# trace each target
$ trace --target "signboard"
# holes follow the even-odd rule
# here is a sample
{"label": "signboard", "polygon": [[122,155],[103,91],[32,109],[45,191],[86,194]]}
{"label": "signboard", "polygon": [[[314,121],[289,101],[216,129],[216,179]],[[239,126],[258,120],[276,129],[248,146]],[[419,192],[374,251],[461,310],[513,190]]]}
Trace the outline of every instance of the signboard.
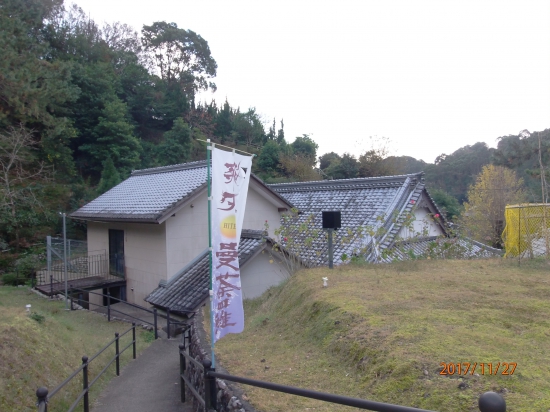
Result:
{"label": "signboard", "polygon": [[238,250],[244,215],[252,161],[252,156],[245,156],[232,152],[225,151],[212,147],[212,199],[211,203],[212,229],[212,297],[213,343],[229,333],[239,333],[243,331],[244,325],[244,319]]}

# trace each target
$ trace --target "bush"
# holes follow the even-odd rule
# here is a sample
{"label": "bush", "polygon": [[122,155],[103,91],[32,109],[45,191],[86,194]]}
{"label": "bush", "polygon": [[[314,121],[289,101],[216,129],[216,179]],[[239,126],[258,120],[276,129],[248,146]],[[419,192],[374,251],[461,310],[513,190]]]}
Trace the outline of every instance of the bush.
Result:
{"label": "bush", "polygon": [[16,270],[20,277],[28,278],[32,275],[39,269],[43,266],[43,260],[40,256],[36,255],[28,255],[18,259],[15,263]]}
{"label": "bush", "polygon": [[6,253],[2,253],[1,255],[0,253],[0,271],[7,271],[11,270],[14,263],[18,255]]}
{"label": "bush", "polygon": [[42,323],[45,321],[45,317],[42,315],[38,313],[33,311],[29,316],[30,316],[30,318],[38,322],[38,323]]}
{"label": "bush", "polygon": [[2,275],[2,282],[4,285],[15,286],[22,285],[26,284],[27,279],[24,277],[19,276],[19,278],[16,273],[6,273]]}

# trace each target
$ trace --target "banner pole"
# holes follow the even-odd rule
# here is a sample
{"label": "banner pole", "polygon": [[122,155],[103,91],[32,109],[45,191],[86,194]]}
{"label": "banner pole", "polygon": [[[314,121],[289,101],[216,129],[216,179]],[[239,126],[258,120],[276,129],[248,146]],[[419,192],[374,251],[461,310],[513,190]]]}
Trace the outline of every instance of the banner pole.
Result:
{"label": "banner pole", "polygon": [[209,240],[209,262],[210,284],[209,294],[210,296],[210,312],[211,334],[211,359],[212,363],[211,367],[215,369],[215,330],[214,319],[213,296],[213,282],[212,275],[213,277],[212,264],[212,231],[211,218],[212,220],[211,211],[211,153],[213,145],[210,143],[210,139],[207,139],[208,146],[207,147],[207,174],[208,196],[208,218]]}

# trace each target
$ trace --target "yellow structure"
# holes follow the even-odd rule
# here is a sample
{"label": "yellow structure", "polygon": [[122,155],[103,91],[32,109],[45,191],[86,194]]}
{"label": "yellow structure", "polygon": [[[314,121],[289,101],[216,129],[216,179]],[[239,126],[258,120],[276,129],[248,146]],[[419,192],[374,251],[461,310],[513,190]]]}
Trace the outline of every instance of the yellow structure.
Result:
{"label": "yellow structure", "polygon": [[505,247],[505,257],[516,257],[531,258],[539,256],[550,257],[550,204],[531,204],[509,205],[505,207],[505,219],[506,225],[502,235]]}

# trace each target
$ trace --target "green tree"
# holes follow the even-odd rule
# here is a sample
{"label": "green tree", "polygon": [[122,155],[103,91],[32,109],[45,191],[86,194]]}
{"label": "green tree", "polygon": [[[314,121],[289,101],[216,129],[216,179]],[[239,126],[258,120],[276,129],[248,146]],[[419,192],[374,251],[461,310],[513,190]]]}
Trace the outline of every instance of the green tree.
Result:
{"label": "green tree", "polygon": [[273,174],[279,166],[279,158],[281,151],[279,145],[273,141],[270,140],[263,146],[257,162],[258,167],[270,174]]}
{"label": "green tree", "polygon": [[193,97],[197,91],[211,89],[216,90],[216,85],[209,80],[216,76],[217,64],[212,56],[207,42],[199,35],[192,31],[178,28],[176,23],[156,22],[150,26],[144,25],[142,31],[142,46],[150,61],[156,68],[161,78],[171,85],[178,84],[187,95]]}
{"label": "green tree", "polygon": [[461,211],[461,207],[457,199],[440,189],[436,189],[430,191],[431,196],[438,207],[443,213],[447,219],[453,221],[459,216]]}
{"label": "green tree", "polygon": [[331,153],[326,153],[319,157],[319,167],[322,171],[326,169],[330,166],[332,162],[336,160],[340,160],[340,156],[337,153],[333,152],[329,152]]}
{"label": "green tree", "polygon": [[29,131],[21,125],[17,128],[9,127],[7,132],[0,133],[0,219],[2,230],[6,233],[14,237],[17,252],[19,248],[21,233],[26,230],[34,227],[35,230],[45,213],[40,200],[40,193],[42,186],[51,176],[51,172],[44,162],[38,160],[35,149],[38,145]]}
{"label": "green tree", "polygon": [[[545,193],[544,197],[547,198],[548,188],[545,181],[550,180],[550,174],[546,166],[550,161],[550,128],[542,131],[530,133],[525,130],[516,135],[503,136],[499,138],[497,148],[493,153],[492,162],[493,164],[510,168],[516,171],[520,177],[524,179],[529,200],[533,202],[546,202],[541,191]],[[543,181],[542,188],[545,190],[541,190],[541,180]]]}
{"label": "green tree", "polygon": [[318,149],[318,145],[309,135],[305,134],[298,137],[290,144],[294,154],[301,157],[312,167],[315,165],[317,157],[316,154]]}
{"label": "green tree", "polygon": [[277,137],[276,139],[278,144],[282,145],[285,141],[284,136],[284,123],[282,118],[281,120],[281,126],[279,130],[277,132]]}
{"label": "green tree", "polygon": [[53,164],[66,173],[73,173],[73,166],[70,151],[67,146],[70,138],[74,136],[74,129],[64,116],[68,113],[64,105],[75,100],[77,91],[70,83],[70,66],[61,61],[53,61],[48,58],[49,44],[44,38],[43,33],[45,22],[52,18],[62,6],[62,0],[3,0],[0,6],[0,48],[2,55],[0,62],[0,131],[7,131],[9,127],[22,124],[34,130],[34,138],[42,142],[40,147],[44,159]]}
{"label": "green tree", "polygon": [[172,129],[164,134],[164,142],[158,146],[158,160],[160,165],[166,165],[184,163],[189,159],[191,152],[191,146],[192,142],[191,137],[191,131],[187,123],[181,118],[177,118]]}
{"label": "green tree", "polygon": [[353,155],[348,153],[344,153],[341,158],[333,160],[330,164],[325,170],[325,174],[332,179],[347,179],[354,178],[358,177],[359,169],[359,164]]}
{"label": "green tree", "polygon": [[97,191],[99,194],[103,194],[120,183],[121,179],[119,172],[117,170],[111,157],[109,156],[103,164],[103,168]]}
{"label": "green tree", "polygon": [[251,108],[245,113],[238,112],[233,116],[232,127],[233,130],[231,134],[233,139],[236,144],[243,144],[249,146],[262,146],[267,140],[263,124],[259,116],[256,112],[255,108]]}
{"label": "green tree", "polygon": [[90,158],[90,167],[100,173],[103,168],[103,161],[109,157],[111,157],[116,167],[124,173],[122,174],[128,174],[140,161],[141,146],[139,140],[133,135],[133,126],[128,122],[126,104],[117,99],[113,101],[106,103],[97,125],[94,129],[94,141],[79,148],[80,150],[89,154]]}
{"label": "green tree", "polygon": [[224,143],[229,137],[232,131],[232,118],[233,116],[231,108],[227,100],[226,100],[223,106],[223,109],[216,115],[215,135],[221,138],[221,142]]}
{"label": "green tree", "polygon": [[450,194],[461,202],[465,201],[468,188],[475,180],[475,176],[479,174],[484,166],[489,164],[494,150],[489,148],[484,142],[479,142],[471,146],[465,146],[448,155],[443,154],[437,157],[434,165],[427,165],[425,172],[426,180],[430,187],[440,189]]}
{"label": "green tree", "polygon": [[463,226],[473,238],[481,242],[487,243],[495,247],[502,247],[501,235],[504,228],[504,217],[506,205],[522,203],[527,199],[523,184],[523,180],[517,177],[516,173],[512,170],[501,166],[488,165],[483,167],[474,184],[468,190],[468,201],[464,203],[464,212],[461,217],[461,222]]}

